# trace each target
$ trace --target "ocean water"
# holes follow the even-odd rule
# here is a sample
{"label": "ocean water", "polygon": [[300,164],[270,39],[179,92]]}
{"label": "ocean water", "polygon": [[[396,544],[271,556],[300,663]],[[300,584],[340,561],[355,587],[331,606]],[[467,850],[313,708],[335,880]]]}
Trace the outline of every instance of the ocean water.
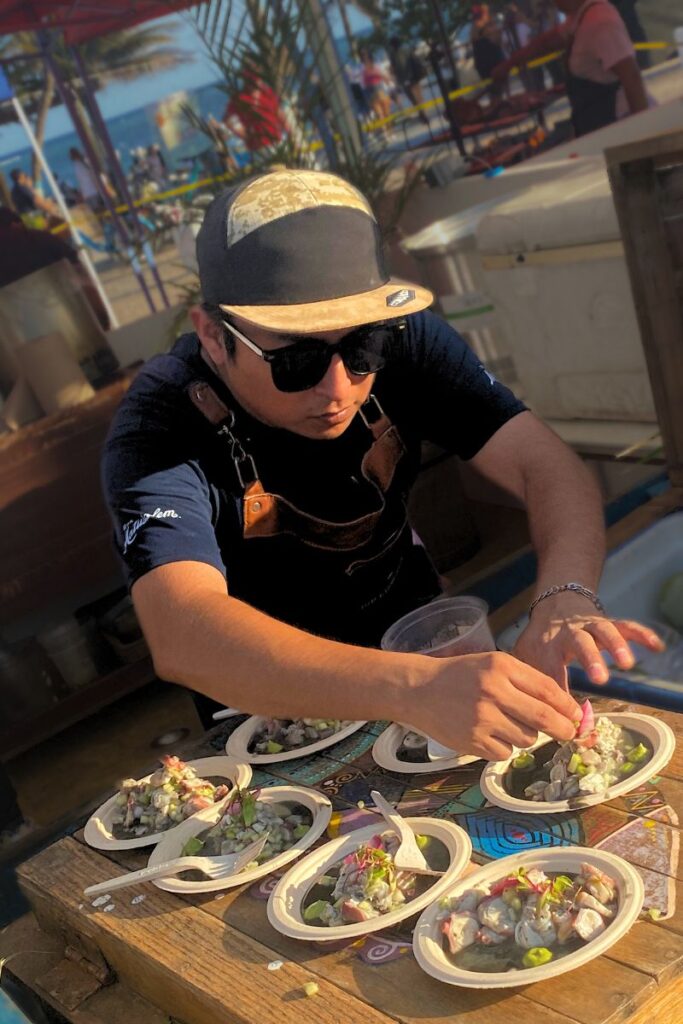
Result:
{"label": "ocean water", "polygon": [[[187,166],[182,160],[211,149],[211,143],[203,133],[194,128],[180,110],[180,104],[187,103],[204,118],[211,114],[220,118],[226,105],[226,93],[214,84],[209,84],[194,90],[189,90],[107,120],[107,125],[114,145],[125,170],[130,167],[133,150],[140,146],[146,147],[153,143],[159,143],[171,170],[179,170]],[[45,142],[44,150],[48,163],[58,180],[76,186],[72,163],[68,154],[71,147],[83,148],[75,131]],[[32,151],[29,146],[0,158],[0,170],[7,178],[12,169],[18,167],[30,172]]]}

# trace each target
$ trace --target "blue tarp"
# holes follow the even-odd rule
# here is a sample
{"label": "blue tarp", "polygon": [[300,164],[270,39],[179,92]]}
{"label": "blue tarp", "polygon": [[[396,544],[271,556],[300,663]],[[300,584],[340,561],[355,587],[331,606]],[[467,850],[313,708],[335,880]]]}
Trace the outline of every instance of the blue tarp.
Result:
{"label": "blue tarp", "polygon": [[0,102],[13,98],[13,90],[5,75],[4,71],[0,67]]}

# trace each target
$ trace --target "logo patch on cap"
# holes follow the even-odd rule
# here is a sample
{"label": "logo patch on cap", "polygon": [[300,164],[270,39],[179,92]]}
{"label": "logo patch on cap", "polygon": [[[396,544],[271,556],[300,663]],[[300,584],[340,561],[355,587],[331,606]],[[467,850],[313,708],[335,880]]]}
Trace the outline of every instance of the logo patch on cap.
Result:
{"label": "logo patch on cap", "polygon": [[386,305],[393,308],[400,307],[404,305],[415,298],[415,290],[404,288],[392,293],[386,297]]}

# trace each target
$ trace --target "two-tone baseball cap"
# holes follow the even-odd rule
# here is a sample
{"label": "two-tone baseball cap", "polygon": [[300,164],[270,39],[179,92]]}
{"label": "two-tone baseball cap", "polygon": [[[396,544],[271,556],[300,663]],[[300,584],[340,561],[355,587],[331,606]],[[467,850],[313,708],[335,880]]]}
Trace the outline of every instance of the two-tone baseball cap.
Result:
{"label": "two-tone baseball cap", "polygon": [[434,301],[431,291],[419,285],[390,277],[384,263],[381,232],[367,199],[354,187],[337,175],[313,170],[277,168],[254,177],[219,194],[209,206],[197,238],[197,255],[203,300],[269,330],[303,333],[348,328],[408,315],[426,308]]}

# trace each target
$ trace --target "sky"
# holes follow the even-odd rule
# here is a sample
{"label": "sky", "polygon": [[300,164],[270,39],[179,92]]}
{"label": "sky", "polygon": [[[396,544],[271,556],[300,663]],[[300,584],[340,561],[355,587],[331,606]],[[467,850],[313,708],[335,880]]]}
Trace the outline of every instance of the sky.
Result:
{"label": "sky", "polygon": [[[172,46],[187,52],[188,60],[175,68],[155,74],[143,76],[131,82],[111,84],[98,92],[98,102],[105,118],[113,117],[156,101],[174,92],[200,87],[217,79],[217,72],[207,55],[191,21],[190,15],[158,20],[150,23],[173,33]],[[25,147],[28,141],[23,130],[18,124],[0,125],[0,156]],[[46,130],[46,139],[54,138],[71,131],[72,125],[68,115],[61,105],[50,110]],[[366,25],[364,18],[351,8],[349,12],[353,31]],[[342,29],[338,18],[331,17],[332,32],[340,36]]]}

